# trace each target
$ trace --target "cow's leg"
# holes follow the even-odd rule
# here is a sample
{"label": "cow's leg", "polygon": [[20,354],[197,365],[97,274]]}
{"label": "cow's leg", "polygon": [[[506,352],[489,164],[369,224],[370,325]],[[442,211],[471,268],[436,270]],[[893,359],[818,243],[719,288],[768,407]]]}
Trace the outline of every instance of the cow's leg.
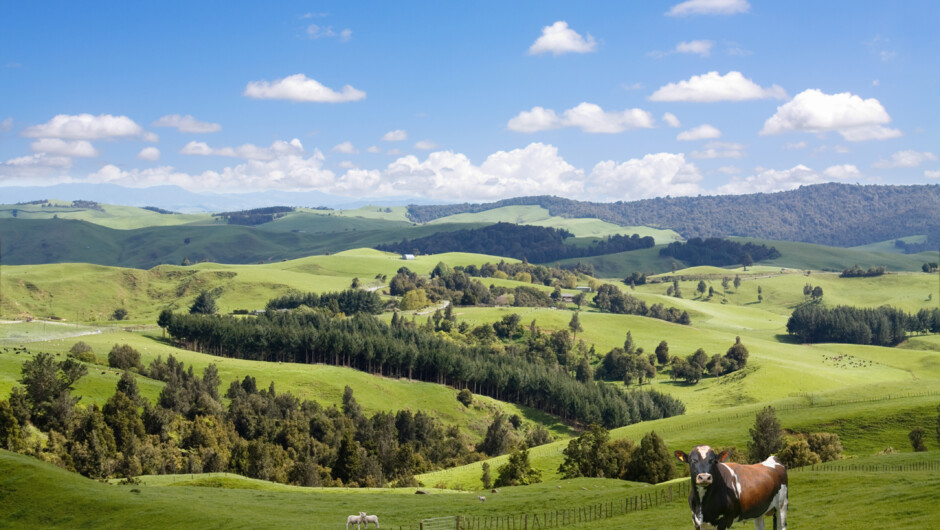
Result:
{"label": "cow's leg", "polygon": [[766,516],[762,515],[754,519],[755,530],[764,530],[765,528],[765,517]]}

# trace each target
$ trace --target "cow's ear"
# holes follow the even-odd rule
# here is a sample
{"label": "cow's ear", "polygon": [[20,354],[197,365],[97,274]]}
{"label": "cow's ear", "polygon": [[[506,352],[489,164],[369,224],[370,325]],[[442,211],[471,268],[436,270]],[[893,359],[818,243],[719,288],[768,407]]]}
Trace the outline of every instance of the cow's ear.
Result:
{"label": "cow's ear", "polygon": [[688,455],[684,452],[680,450],[676,450],[674,454],[679,461],[686,463],[688,463]]}
{"label": "cow's ear", "polygon": [[729,455],[729,451],[725,450],[720,453],[717,458],[719,462],[723,462],[727,459]]}

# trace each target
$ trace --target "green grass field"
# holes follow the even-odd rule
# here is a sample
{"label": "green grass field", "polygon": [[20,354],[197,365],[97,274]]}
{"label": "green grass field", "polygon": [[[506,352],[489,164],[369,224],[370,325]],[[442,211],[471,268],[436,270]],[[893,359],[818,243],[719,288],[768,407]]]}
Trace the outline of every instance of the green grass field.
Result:
{"label": "green grass field", "polygon": [[[401,265],[427,275],[440,260],[453,266],[499,261],[500,257],[458,253],[418,257],[412,261],[368,248],[254,265],[199,264],[191,267],[163,266],[145,270],[74,264],[3,267],[0,324],[0,395],[7,395],[18,379],[23,362],[42,350],[61,356],[79,339],[89,343],[102,363],[112,345],[128,343],[141,352],[143,363],[172,354],[198,372],[214,362],[224,383],[249,374],[265,385],[325,404],[339,403],[346,384],[354,388],[356,399],[367,413],[383,410],[430,410],[444,422],[457,424],[479,440],[496,410],[549,426],[558,441],[532,449],[532,462],[550,482],[540,486],[506,489],[482,505],[470,494],[440,491],[432,505],[412,491],[295,489],[231,476],[147,477],[135,494],[132,487],[99,484],[9,453],[1,453],[0,519],[16,526],[247,526],[284,525],[332,526],[362,503],[394,525],[409,526],[431,515],[503,516],[621,499],[652,488],[608,480],[556,481],[562,451],[573,431],[552,416],[479,396],[468,409],[456,401],[456,388],[380,377],[341,367],[268,363],[220,358],[177,349],[163,340],[153,321],[164,306],[183,312],[202,289],[216,290],[220,311],[262,308],[268,299],[294,290],[322,292],[347,288],[354,277],[377,287],[376,275],[392,276]],[[787,317],[804,299],[802,288],[807,283],[824,288],[823,305],[896,306],[910,312],[937,306],[937,275],[897,272],[875,278],[841,279],[837,274],[762,264],[748,270],[699,267],[677,271],[684,298],[666,297],[668,282],[621,288],[650,304],[659,303],[689,311],[693,324],[685,326],[637,316],[606,314],[586,307],[580,314],[582,339],[595,346],[598,356],[621,344],[629,330],[636,345],[651,354],[662,339],[668,342],[671,354],[686,356],[703,347],[708,355],[724,353],[738,336],[751,352],[747,369],[691,386],[671,380],[664,370],[647,386],[671,394],[686,403],[687,415],[616,428],[611,437],[638,440],[652,429],[661,435],[669,448],[687,450],[698,443],[745,448],[756,411],[768,404],[776,406],[783,427],[796,432],[838,432],[849,462],[922,462],[938,460],[936,441],[928,437],[929,455],[911,454],[907,434],[916,425],[933,432],[940,400],[940,335],[915,336],[897,348],[836,344],[796,345],[784,334]],[[884,478],[899,486],[883,501],[861,503],[850,493],[874,491],[874,485],[856,482],[857,473],[794,472],[791,521],[802,527],[858,528],[859,520],[890,527],[893,513],[920,527],[940,520],[940,510],[922,505],[921,489],[940,486],[937,472],[872,472],[863,479]],[[573,311],[545,308],[456,308],[457,319],[475,326],[514,313],[546,330],[566,328]],[[688,525],[688,510],[681,501],[647,511],[616,516],[602,523],[620,527],[669,528]],[[104,402],[114,391],[120,373],[96,364],[75,388],[83,406]],[[481,462],[417,477],[427,486],[458,490],[478,490]],[[69,502],[76,510],[24,509],[17,500],[46,481],[72,484],[41,502]],[[165,510],[184,499],[234,507],[230,510]],[[154,400],[163,384],[138,377],[142,395]],[[131,321],[119,324],[106,320],[115,307],[127,308]],[[22,316],[54,316],[67,321],[11,322]],[[720,278],[741,274],[742,286],[723,289]],[[712,297],[695,292],[699,277],[716,290]],[[27,344],[31,353],[16,355],[4,347]],[[861,515],[830,507],[835,503],[863,510]],[[875,456],[889,446],[901,451],[900,455]],[[521,285],[514,281],[486,279],[484,284]],[[489,460],[494,471],[506,456]],[[143,331],[125,331],[125,325],[143,326]],[[349,218],[372,223],[363,215]]]}
{"label": "green grass field", "polygon": [[499,222],[506,222],[563,229],[567,230],[579,238],[601,238],[616,234],[650,236],[654,238],[657,244],[666,244],[682,238],[675,231],[639,226],[621,226],[593,218],[569,218],[552,216],[547,209],[540,206],[507,206],[476,213],[457,214],[432,220],[428,225],[433,225],[449,223],[484,223],[491,224]]}
{"label": "green grass field", "polygon": [[[431,490],[429,495],[415,495],[412,490],[332,490],[276,486],[231,476],[188,479],[187,475],[171,477],[179,481],[120,486],[96,482],[21,455],[0,451],[0,518],[5,526],[20,528],[157,528],[182,527],[267,528],[301,527],[317,529],[342,527],[347,515],[364,511],[378,515],[382,527],[418,529],[421,521],[433,517],[460,515],[465,524],[474,523],[507,526],[509,517],[518,529],[528,524],[539,527],[562,511],[568,511],[566,528],[595,528],[599,525],[617,528],[670,529],[689,526],[691,516],[686,500],[678,493],[685,478],[652,487],[608,479],[580,479],[501,489],[498,493],[486,492],[487,502],[478,502],[476,493]],[[796,528],[856,529],[861,528],[931,528],[940,524],[940,514],[933,501],[940,484],[940,475],[936,471],[899,470],[895,471],[790,471],[788,524]],[[880,457],[876,462],[886,466],[936,465],[940,452]],[[624,512],[624,504],[639,501],[639,496],[662,500],[646,510]],[[591,517],[602,509],[613,513],[610,517]],[[667,493],[674,490],[671,503]]]}

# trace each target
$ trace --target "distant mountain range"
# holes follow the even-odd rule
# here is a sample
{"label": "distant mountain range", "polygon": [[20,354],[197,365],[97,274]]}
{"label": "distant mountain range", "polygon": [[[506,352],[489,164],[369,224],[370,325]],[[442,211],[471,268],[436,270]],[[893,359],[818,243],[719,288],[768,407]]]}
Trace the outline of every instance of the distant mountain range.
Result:
{"label": "distant mountain range", "polygon": [[42,187],[0,187],[0,202],[8,204],[46,199],[57,199],[66,201],[89,200],[101,203],[142,207],[151,206],[182,213],[234,211],[273,206],[317,207],[324,206],[336,209],[352,209],[367,205],[384,206],[395,206],[409,204],[432,204],[427,200],[413,197],[355,198],[329,194],[317,191],[291,192],[273,190],[251,193],[194,193],[177,186],[159,186],[143,188],[131,188],[110,184],[71,183]]}
{"label": "distant mountain range", "polygon": [[512,205],[537,205],[547,209],[551,215],[572,218],[594,218],[624,226],[646,226],[672,229],[686,238],[740,236],[814,243],[832,246],[849,247],[913,235],[929,234],[928,240],[936,240],[940,233],[940,185],[875,186],[827,183],[776,193],[657,198],[630,202],[596,203],[546,196],[523,197],[482,204],[422,205],[413,204],[408,207],[409,218],[420,223],[460,213],[475,213]]}

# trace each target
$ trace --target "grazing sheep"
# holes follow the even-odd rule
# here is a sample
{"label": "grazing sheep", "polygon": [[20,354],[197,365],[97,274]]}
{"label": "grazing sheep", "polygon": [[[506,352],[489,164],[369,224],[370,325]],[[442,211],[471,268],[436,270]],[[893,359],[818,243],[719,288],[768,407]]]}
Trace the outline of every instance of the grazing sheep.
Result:
{"label": "grazing sheep", "polygon": [[486,497],[484,496],[478,496],[478,500],[482,502],[484,502],[486,501]]}
{"label": "grazing sheep", "polygon": [[362,512],[362,520],[365,524],[365,528],[368,529],[369,523],[373,523],[376,529],[380,528],[377,515],[365,515],[365,512]]}
{"label": "grazing sheep", "polygon": [[350,524],[355,524],[357,529],[358,530],[360,529],[360,525],[362,522],[363,514],[366,512],[361,512],[357,515],[349,515],[347,518],[346,529],[349,530]]}

